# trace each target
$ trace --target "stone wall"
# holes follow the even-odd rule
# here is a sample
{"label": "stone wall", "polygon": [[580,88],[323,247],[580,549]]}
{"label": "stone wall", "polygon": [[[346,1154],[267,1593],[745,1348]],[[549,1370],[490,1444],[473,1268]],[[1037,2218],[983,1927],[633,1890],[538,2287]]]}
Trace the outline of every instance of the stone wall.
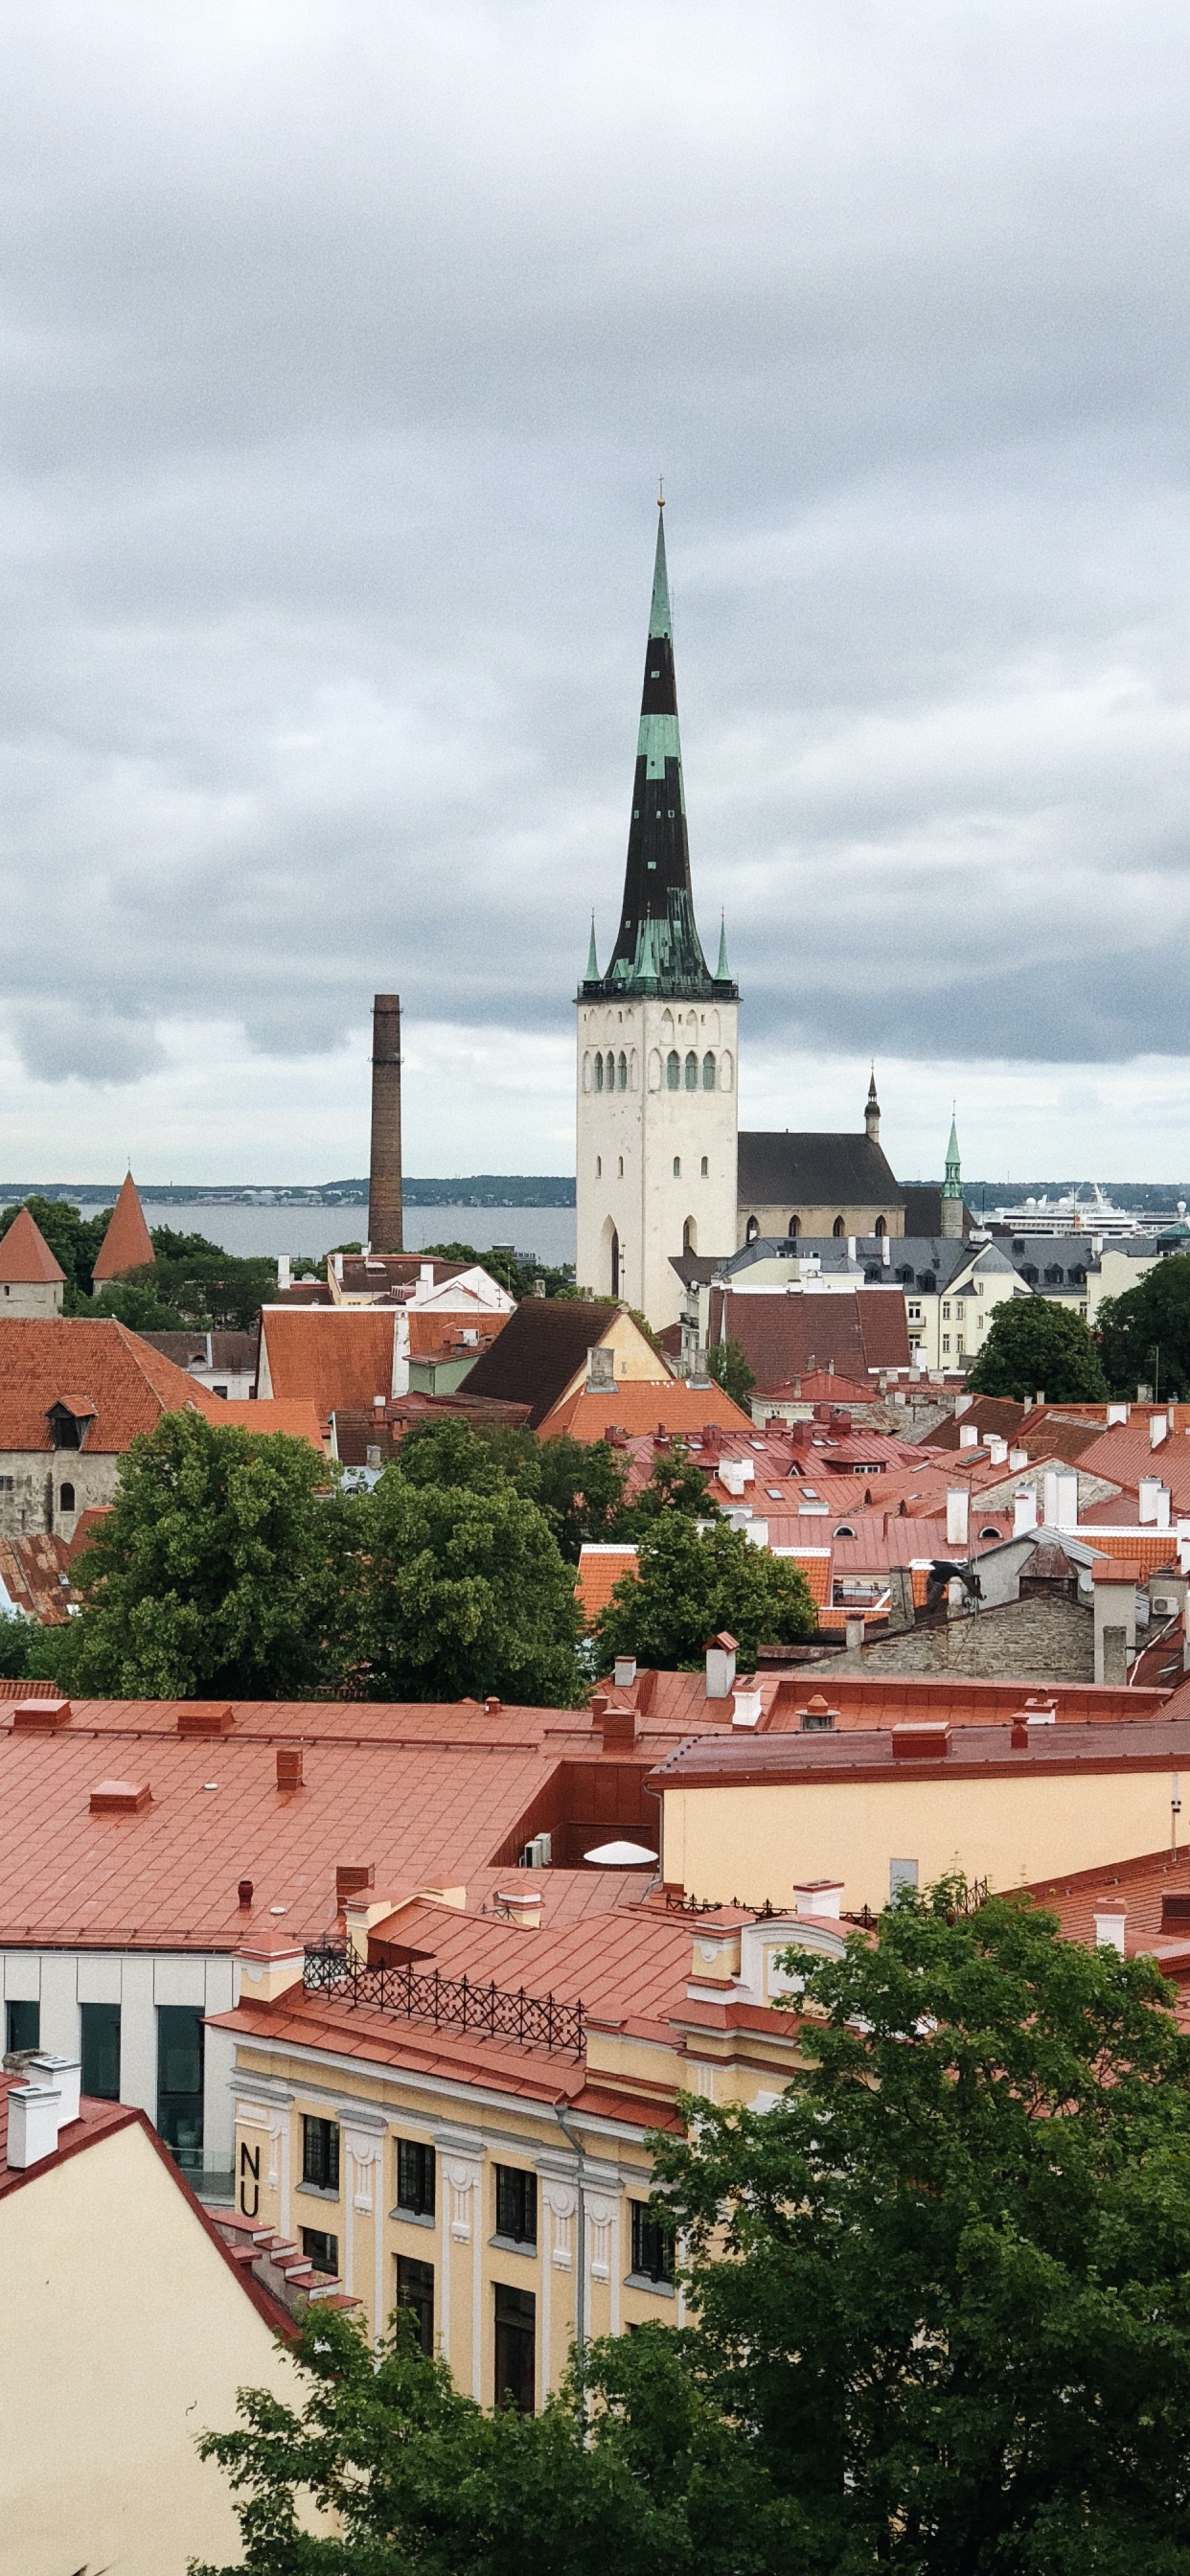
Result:
{"label": "stone wall", "polygon": [[[64,1450],[48,1452],[0,1452],[0,1537],[53,1534],[68,1540],[73,1537],[79,1517],[86,1509],[112,1501],[122,1461],[117,1453]],[[73,1489],[74,1507],[65,1510],[61,1501],[63,1486]]]}
{"label": "stone wall", "polygon": [[1038,1681],[1092,1682],[1094,1678],[1094,1627],[1092,1611],[1068,1600],[1036,1597],[1011,1602],[973,1615],[957,1613],[945,1621],[874,1641],[860,1650],[824,1658],[821,1669],[830,1673],[897,1674],[945,1677],[950,1674],[980,1679],[1022,1678],[1022,1683]]}

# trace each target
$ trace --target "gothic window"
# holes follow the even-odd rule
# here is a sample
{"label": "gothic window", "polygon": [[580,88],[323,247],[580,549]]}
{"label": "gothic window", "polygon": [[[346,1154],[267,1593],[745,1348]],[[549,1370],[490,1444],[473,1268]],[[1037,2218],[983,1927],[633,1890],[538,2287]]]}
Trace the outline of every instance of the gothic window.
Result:
{"label": "gothic window", "polygon": [[733,1069],[731,1054],[725,1050],[720,1059],[719,1076],[720,1088],[726,1092],[730,1092],[732,1088]]}
{"label": "gothic window", "polygon": [[876,1221],[874,1229],[875,1238],[882,1239],[886,1236],[887,1230],[885,1218],[881,1215]]}
{"label": "gothic window", "polygon": [[697,1227],[693,1218],[687,1217],[683,1227],[683,1253],[689,1255],[697,1254]]}
{"label": "gothic window", "polygon": [[695,1091],[698,1086],[698,1061],[696,1053],[692,1050],[687,1053],[685,1061],[685,1087],[687,1091]]}
{"label": "gothic window", "polygon": [[832,1229],[832,1238],[839,1239],[844,1237],[846,1229],[843,1215],[838,1215],[835,1220]]}
{"label": "gothic window", "polygon": [[604,1065],[602,1053],[597,1051],[594,1060],[594,1087],[597,1092],[602,1092],[604,1085]]}
{"label": "gothic window", "polygon": [[613,1228],[610,1240],[610,1290],[613,1298],[618,1297],[620,1284],[620,1252],[618,1232]]}
{"label": "gothic window", "polygon": [[602,1164],[601,1163],[601,1156],[596,1156],[596,1178],[601,1177]]}
{"label": "gothic window", "polygon": [[618,1159],[618,1177],[623,1177],[624,1169],[624,1162],[622,1154]]}
{"label": "gothic window", "polygon": [[75,1489],[72,1483],[66,1482],[61,1487],[59,1497],[59,1509],[65,1513],[73,1513],[75,1509]]}
{"label": "gothic window", "polygon": [[673,1157],[673,1177],[677,1178],[681,1176],[681,1161],[680,1156]]}
{"label": "gothic window", "polygon": [[680,1077],[681,1069],[679,1056],[676,1050],[671,1050],[667,1056],[666,1067],[666,1080],[667,1088],[676,1091],[680,1086]]}
{"label": "gothic window", "polygon": [[702,1067],[702,1086],[705,1091],[713,1092],[716,1085],[716,1063],[714,1053],[709,1051],[704,1055]]}
{"label": "gothic window", "polygon": [[792,1214],[788,1222],[787,1233],[789,1239],[794,1240],[798,1237],[800,1230],[800,1220],[797,1214]]}
{"label": "gothic window", "polygon": [[606,1078],[608,1091],[614,1090],[616,1081],[616,1062],[614,1053],[609,1049],[606,1062]]}
{"label": "gothic window", "polygon": [[709,1172],[709,1165],[708,1158],[705,1154],[701,1159],[701,1177],[707,1177]]}
{"label": "gothic window", "polygon": [[626,1053],[622,1049],[619,1055],[618,1064],[619,1087],[621,1091],[626,1091],[628,1087],[628,1066]]}
{"label": "gothic window", "polygon": [[746,1244],[752,1244],[758,1239],[760,1230],[758,1219],[753,1215],[747,1219],[745,1238]]}

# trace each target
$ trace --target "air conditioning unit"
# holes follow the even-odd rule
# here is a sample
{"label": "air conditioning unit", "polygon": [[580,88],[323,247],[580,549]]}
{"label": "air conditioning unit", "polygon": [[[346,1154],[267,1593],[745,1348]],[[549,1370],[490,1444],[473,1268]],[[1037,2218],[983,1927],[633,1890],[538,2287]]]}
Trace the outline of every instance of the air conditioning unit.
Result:
{"label": "air conditioning unit", "polygon": [[529,1869],[545,1869],[552,1866],[552,1835],[548,1832],[542,1832],[530,1840],[521,1850],[519,1866]]}

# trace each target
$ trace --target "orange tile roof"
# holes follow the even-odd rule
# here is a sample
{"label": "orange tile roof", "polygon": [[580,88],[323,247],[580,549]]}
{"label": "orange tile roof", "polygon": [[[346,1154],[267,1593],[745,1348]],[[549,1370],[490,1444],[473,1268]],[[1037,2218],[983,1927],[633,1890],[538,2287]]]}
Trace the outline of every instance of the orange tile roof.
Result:
{"label": "orange tile roof", "polygon": [[[1085,1515],[1073,1534],[1085,1545],[1108,1557],[1138,1564],[1144,1576],[1160,1567],[1177,1561],[1177,1535],[1170,1529],[1155,1531],[1148,1527],[1097,1527],[1091,1515]],[[1122,1519],[1117,1506],[1116,1517]]]}
{"label": "orange tile roof", "polygon": [[555,1405],[539,1425],[538,1436],[544,1440],[557,1433],[567,1433],[583,1443],[605,1439],[614,1427],[632,1437],[655,1433],[659,1426],[669,1435],[698,1432],[707,1423],[748,1436],[752,1430],[751,1419],[715,1384],[693,1387],[665,1375],[655,1380],[622,1380],[613,1390],[588,1392],[584,1386]]}
{"label": "orange tile roof", "polygon": [[152,1431],[165,1411],[187,1408],[217,1421],[227,1408],[184,1372],[114,1318],[5,1319],[0,1335],[0,1452],[49,1452],[52,1446],[48,1418],[49,1407],[62,1400],[95,1408],[85,1443],[88,1453],[124,1453],[138,1433]]}
{"label": "orange tile roof", "polygon": [[1175,1427],[1155,1449],[1150,1447],[1149,1416],[1133,1410],[1129,1422],[1106,1429],[1092,1444],[1082,1450],[1077,1464],[1083,1473],[1100,1477],[1135,1493],[1142,1477],[1155,1476],[1169,1486],[1175,1512],[1190,1511],[1190,1438],[1185,1427]]}
{"label": "orange tile roof", "polygon": [[585,1544],[581,1549],[576,1586],[584,1615],[593,1622],[608,1604],[617,1583],[625,1576],[636,1571],[637,1547]]}
{"label": "orange tile roof", "polygon": [[370,1308],[268,1307],[261,1310],[260,1394],[311,1400],[321,1421],[328,1421],[332,1411],[371,1406],[376,1397],[389,1398],[393,1385],[395,1310]]}
{"label": "orange tile roof", "polygon": [[409,1307],[407,1311],[410,1359],[432,1360],[448,1356],[475,1359],[494,1342],[509,1320],[509,1314],[482,1310],[478,1308],[449,1310]]}
{"label": "orange tile roof", "polygon": [[[829,1662],[758,1674],[762,1700],[762,1733],[799,1733],[800,1715],[813,1695],[825,1696],[839,1730],[887,1728],[915,1717],[943,1719],[954,1725],[1005,1725],[1031,1696],[1053,1704],[1059,1723],[1122,1722],[1183,1713],[1166,1689],[1084,1684],[1040,1684],[1026,1679],[983,1681],[960,1676],[928,1677],[843,1672]],[[731,1723],[732,1701],[707,1701],[703,1671],[642,1674],[617,1696],[636,1704],[643,1693],[648,1702],[648,1724],[666,1723],[691,1736]],[[1190,1681],[1184,1690],[1184,1713],[1190,1715]]]}
{"label": "orange tile roof", "polygon": [[218,1399],[219,1412],[213,1417],[218,1421],[226,1420],[250,1432],[260,1435],[281,1434],[306,1440],[323,1455],[324,1447],[317,1408],[311,1399],[255,1399]]}
{"label": "orange tile roof", "polygon": [[93,1267],[93,1279],[99,1283],[120,1277],[131,1271],[153,1263],[155,1258],[152,1242],[130,1171],[119,1192],[106,1233]]}
{"label": "orange tile roof", "polygon": [[21,1207],[0,1243],[0,1283],[21,1284],[64,1284],[65,1275],[27,1207]]}

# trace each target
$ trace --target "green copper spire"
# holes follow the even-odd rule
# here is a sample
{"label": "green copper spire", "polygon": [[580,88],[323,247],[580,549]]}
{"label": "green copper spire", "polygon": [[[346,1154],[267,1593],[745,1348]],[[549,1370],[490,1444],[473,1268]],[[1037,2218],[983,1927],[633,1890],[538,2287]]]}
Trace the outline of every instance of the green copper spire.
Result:
{"label": "green copper spire", "polygon": [[586,974],[586,981],[598,981],[599,972],[595,932],[595,921],[594,910],[592,910],[589,952]]}
{"label": "green copper spire", "polygon": [[725,916],[721,912],[721,930],[716,975],[716,981],[730,981],[730,972],[727,955],[725,931]]}
{"label": "green copper spire", "polygon": [[677,708],[663,515],[664,503],[660,502],[632,808],[621,919],[609,968],[603,977],[590,963],[583,991],[615,998],[656,993],[683,999],[739,998],[727,970],[725,943],[721,938],[719,972],[712,976],[701,946],[694,913]]}
{"label": "green copper spire", "polygon": [[961,1199],[960,1157],[955,1118],[952,1113],[952,1123],[946,1159],[946,1175],[942,1188],[942,1197],[952,1199]]}

